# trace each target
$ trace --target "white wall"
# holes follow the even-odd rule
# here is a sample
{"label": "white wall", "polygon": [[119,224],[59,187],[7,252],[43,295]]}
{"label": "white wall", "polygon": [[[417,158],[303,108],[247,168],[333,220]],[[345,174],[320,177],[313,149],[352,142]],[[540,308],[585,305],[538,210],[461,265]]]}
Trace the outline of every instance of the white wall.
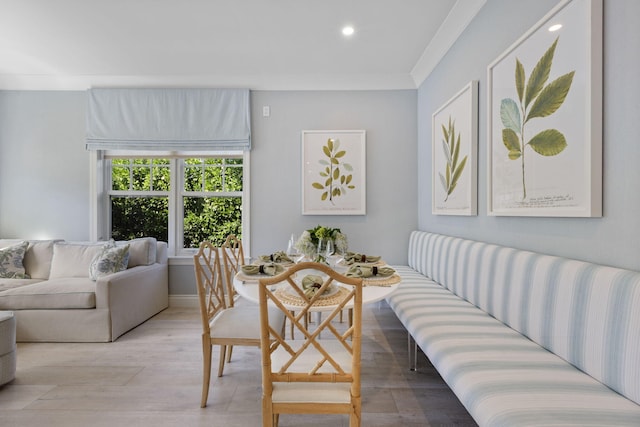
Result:
{"label": "white wall", "polygon": [[640,133],[640,78],[640,30],[636,22],[640,14],[640,0],[604,0],[604,11],[603,200],[603,218],[551,218],[493,217],[487,216],[487,169],[486,82],[487,66],[559,2],[553,0],[523,1],[505,0],[489,0],[443,60],[418,90],[418,156],[420,165],[431,165],[431,114],[471,80],[479,80],[479,116],[478,217],[457,217],[437,216],[431,215],[431,167],[419,167],[418,177],[419,187],[419,228],[427,230],[610,265],[640,270],[640,166],[640,145],[637,140]]}
{"label": "white wall", "polygon": [[8,238],[63,238],[69,240],[87,240],[89,236],[89,156],[84,143],[84,115],[86,98],[84,92],[26,91],[0,91],[0,236]]}

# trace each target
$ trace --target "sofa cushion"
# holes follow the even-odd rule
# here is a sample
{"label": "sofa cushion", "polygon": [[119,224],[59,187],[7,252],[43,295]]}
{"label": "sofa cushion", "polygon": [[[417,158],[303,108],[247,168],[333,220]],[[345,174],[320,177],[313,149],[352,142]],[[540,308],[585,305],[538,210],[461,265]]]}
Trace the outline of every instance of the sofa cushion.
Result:
{"label": "sofa cushion", "polygon": [[28,246],[28,242],[23,241],[18,244],[0,249],[0,278],[14,278],[19,279],[30,278],[25,274],[25,270],[23,262],[26,251]]}
{"label": "sofa cushion", "polygon": [[24,264],[26,272],[32,279],[41,279],[45,280],[49,278],[53,253],[53,247],[55,242],[62,242],[62,240],[30,240],[24,260]]}
{"label": "sofa cushion", "polygon": [[15,288],[32,284],[37,283],[43,281],[40,279],[17,279],[13,278],[9,279],[5,278],[0,278],[0,292]]}
{"label": "sofa cushion", "polygon": [[89,276],[91,280],[95,281],[100,277],[115,273],[126,269],[129,261],[129,245],[124,246],[108,247],[103,249],[103,251],[96,255],[92,261],[89,270]]}
{"label": "sofa cushion", "polygon": [[157,239],[150,237],[144,237],[130,240],[128,241],[121,241],[117,242],[117,246],[123,246],[128,244],[130,246],[129,251],[130,256],[129,257],[128,268],[130,268],[141,265],[150,265],[156,262]]}
{"label": "sofa cushion", "polygon": [[104,248],[113,246],[113,242],[82,243],[64,242],[54,243],[51,266],[50,279],[69,277],[89,277],[89,269],[92,261],[95,256],[102,252]]}
{"label": "sofa cushion", "polygon": [[22,310],[35,309],[88,309],[96,307],[96,299],[95,295],[96,283],[92,281],[87,277],[83,278],[68,278],[52,279],[8,290],[0,293],[0,309]]}

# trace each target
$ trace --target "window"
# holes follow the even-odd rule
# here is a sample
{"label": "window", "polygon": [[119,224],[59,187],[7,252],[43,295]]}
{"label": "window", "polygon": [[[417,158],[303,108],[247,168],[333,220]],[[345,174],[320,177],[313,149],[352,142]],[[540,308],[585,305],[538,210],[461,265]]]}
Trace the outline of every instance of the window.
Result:
{"label": "window", "polygon": [[247,197],[245,166],[248,158],[248,152],[218,153],[214,155],[181,155],[155,154],[124,152],[106,152],[103,161],[104,200],[99,205],[103,206],[102,222],[98,218],[98,228],[106,235],[117,240],[125,240],[145,236],[151,236],[169,243],[169,255],[191,255],[203,240],[210,240],[216,245],[221,245],[228,234],[246,235],[243,204]]}

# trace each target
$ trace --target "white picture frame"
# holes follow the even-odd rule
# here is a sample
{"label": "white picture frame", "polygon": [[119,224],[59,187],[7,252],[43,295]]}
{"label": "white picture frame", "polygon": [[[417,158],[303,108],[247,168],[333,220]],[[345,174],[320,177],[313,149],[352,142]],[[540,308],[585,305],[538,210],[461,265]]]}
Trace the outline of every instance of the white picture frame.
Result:
{"label": "white picture frame", "polygon": [[[560,3],[493,62],[488,67],[487,83],[488,103],[487,119],[488,125],[488,187],[487,191],[488,215],[499,216],[601,217],[602,213],[602,0],[566,0]],[[560,25],[559,30],[552,31],[555,25]]]}
{"label": "white picture frame", "polygon": [[478,134],[478,81],[473,80],[466,85],[432,115],[432,214],[439,215],[460,215],[473,216],[477,215],[477,156]]}
{"label": "white picture frame", "polygon": [[302,215],[366,215],[366,130],[303,130],[301,139],[302,147]]}

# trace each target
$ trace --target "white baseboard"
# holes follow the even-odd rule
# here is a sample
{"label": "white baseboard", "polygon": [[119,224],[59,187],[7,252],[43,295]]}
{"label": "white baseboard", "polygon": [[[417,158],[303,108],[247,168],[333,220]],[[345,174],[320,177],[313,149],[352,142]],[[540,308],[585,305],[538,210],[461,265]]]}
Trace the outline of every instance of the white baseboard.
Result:
{"label": "white baseboard", "polygon": [[190,308],[199,308],[199,300],[197,295],[169,295],[169,307]]}

